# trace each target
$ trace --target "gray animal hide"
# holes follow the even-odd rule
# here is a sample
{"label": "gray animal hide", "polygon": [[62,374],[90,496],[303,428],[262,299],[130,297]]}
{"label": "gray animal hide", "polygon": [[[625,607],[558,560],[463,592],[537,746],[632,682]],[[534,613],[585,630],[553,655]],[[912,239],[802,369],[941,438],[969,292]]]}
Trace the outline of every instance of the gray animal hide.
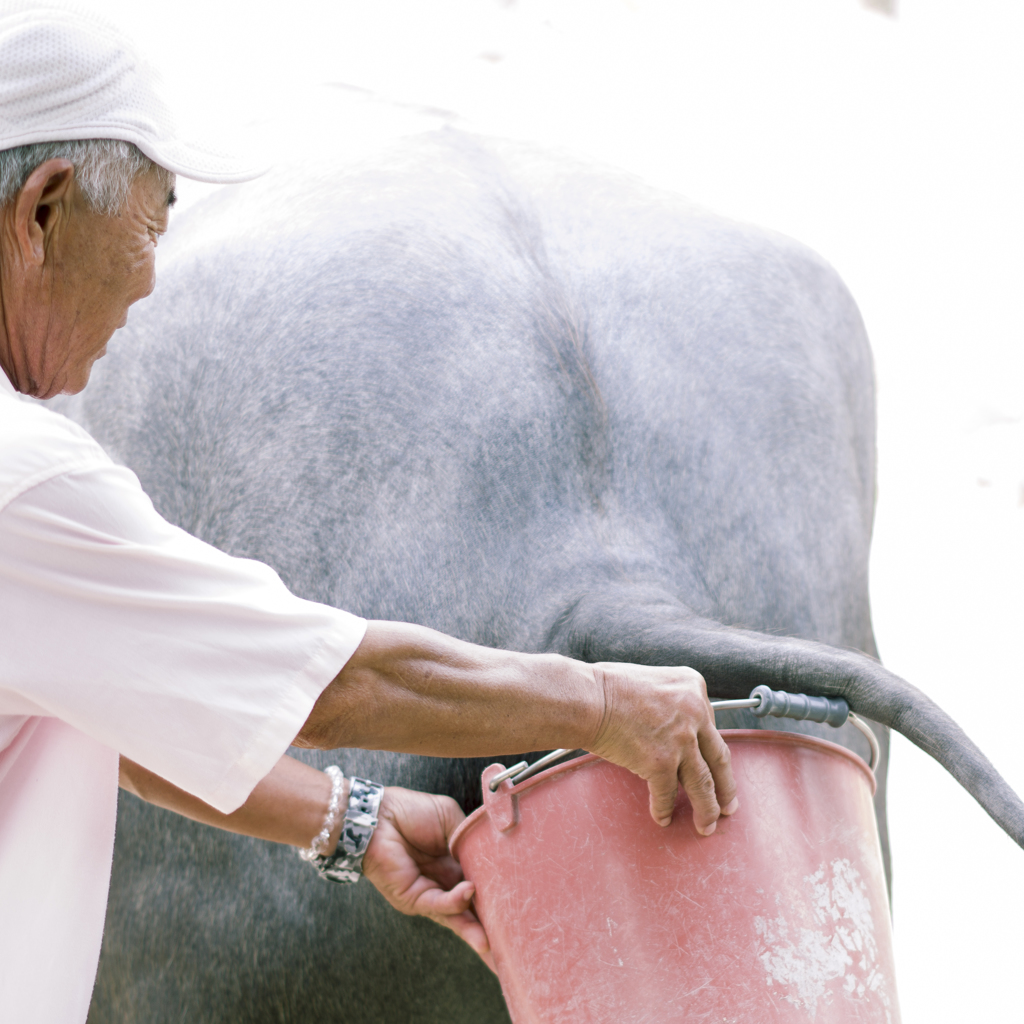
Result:
{"label": "gray animal hide", "polygon": [[[114,343],[75,410],[109,451],[135,470],[163,516],[230,553],[265,560],[297,594],[372,617],[419,622],[486,646],[658,664],[692,664],[706,674],[712,696],[745,696],[754,685],[848,696],[855,711],[902,730],[951,769],[1019,841],[1024,832],[1022,808],[981,755],[935,705],[875,661],[866,581],[874,495],[874,419],[871,357],[858,311],[833,269],[791,240],[721,219],[625,177],[447,130],[407,141],[381,160],[317,176],[295,168],[213,196],[176,223],[160,250],[160,284]],[[497,984],[466,946],[427,921],[401,918],[370,887],[323,884],[290,850],[215,832],[123,796],[103,956],[90,1022],[197,1022],[360,1021],[364,1024],[482,1024],[508,1020]],[[299,756],[382,781],[453,794],[467,810],[477,805],[482,764],[340,750]],[[867,753],[859,734],[802,726]],[[883,760],[878,809],[885,837]],[[726,724],[757,724],[737,713]]]}

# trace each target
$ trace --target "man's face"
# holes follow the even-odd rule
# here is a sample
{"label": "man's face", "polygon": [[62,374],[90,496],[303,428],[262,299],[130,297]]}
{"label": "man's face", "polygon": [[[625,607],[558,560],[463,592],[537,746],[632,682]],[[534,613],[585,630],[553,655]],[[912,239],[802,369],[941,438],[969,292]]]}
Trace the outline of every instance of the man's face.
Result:
{"label": "man's face", "polygon": [[[113,331],[125,325],[130,305],[151,293],[155,283],[155,250],[159,236],[166,231],[172,195],[156,172],[137,177],[124,207],[115,215],[101,215],[91,210],[74,181],[60,199],[38,205],[26,232],[42,238],[43,258],[37,267],[22,258],[21,266],[4,244],[2,275],[4,325],[8,339],[5,366],[20,390],[42,398],[61,393],[76,393],[86,386],[94,361],[103,355]],[[4,223],[3,242],[11,242],[12,226]],[[3,215],[18,216],[11,203]],[[8,264],[22,273],[7,274]]]}
{"label": "man's face", "polygon": [[155,284],[155,252],[159,236],[167,230],[169,210],[167,189],[161,187],[156,174],[147,174],[137,179],[123,208],[118,215],[106,216],[90,211],[76,188],[75,210],[66,237],[62,266],[65,288],[60,291],[61,302],[54,307],[60,319],[55,331],[63,342],[53,362],[61,363],[66,382],[60,391],[74,394],[86,386],[94,361],[105,353],[107,343],[115,330],[126,325],[129,306],[150,294]]}

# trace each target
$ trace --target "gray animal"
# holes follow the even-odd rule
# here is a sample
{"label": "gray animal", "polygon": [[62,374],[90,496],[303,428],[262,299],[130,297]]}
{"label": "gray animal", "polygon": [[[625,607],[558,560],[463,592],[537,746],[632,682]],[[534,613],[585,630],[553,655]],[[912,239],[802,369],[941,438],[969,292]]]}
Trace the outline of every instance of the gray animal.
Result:
{"label": "gray animal", "polygon": [[[743,697],[756,685],[846,697],[877,729],[884,752],[891,725],[945,765],[1019,843],[1024,842],[1024,807],[958,727],[924,696],[877,662],[868,606],[867,569],[874,497],[874,417],[871,357],[858,310],[832,268],[788,239],[721,219],[626,177],[446,129],[408,140],[377,161],[320,175],[296,168],[213,196],[180,220],[162,246],[158,291],[136,310],[74,409],[103,444],[137,472],[162,515],[229,553],[266,560],[297,594],[370,616],[419,622],[480,644],[598,659],[695,666],[705,675],[712,696]],[[428,921],[398,916],[367,883],[345,888],[323,883],[288,849],[215,832],[123,796],[105,938],[91,1023],[352,1021],[374,1024],[485,1024],[508,1020],[497,983],[466,946]],[[391,783],[452,794],[468,810],[477,805],[483,763],[345,750],[299,757]],[[821,733],[860,750],[856,731],[774,722]],[[884,758],[877,814],[885,839]],[[759,725],[743,712],[720,725]]]}

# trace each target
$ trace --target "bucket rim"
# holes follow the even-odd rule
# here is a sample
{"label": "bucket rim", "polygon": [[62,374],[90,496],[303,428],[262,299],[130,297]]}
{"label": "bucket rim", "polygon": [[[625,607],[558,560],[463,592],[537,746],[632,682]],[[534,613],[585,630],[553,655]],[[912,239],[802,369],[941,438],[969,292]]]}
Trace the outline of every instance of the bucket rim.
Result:
{"label": "bucket rim", "polygon": [[[869,765],[856,753],[832,741],[801,733],[770,729],[724,729],[719,731],[727,743],[761,742],[780,743],[785,746],[801,746],[840,756],[853,763],[865,775],[873,798],[877,790],[877,780]],[[511,794],[518,796],[539,784],[561,773],[578,769],[590,763],[605,760],[596,754],[589,753],[552,766],[513,787]],[[475,810],[460,823],[452,834],[449,841],[449,851],[454,860],[459,861],[457,848],[464,835],[487,816],[487,806],[481,806]]]}

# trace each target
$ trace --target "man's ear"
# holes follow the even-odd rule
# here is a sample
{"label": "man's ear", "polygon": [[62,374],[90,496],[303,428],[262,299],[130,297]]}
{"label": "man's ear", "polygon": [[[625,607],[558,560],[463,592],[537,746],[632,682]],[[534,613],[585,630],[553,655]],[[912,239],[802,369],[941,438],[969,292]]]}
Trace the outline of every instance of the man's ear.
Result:
{"label": "man's ear", "polygon": [[53,237],[69,220],[75,184],[74,166],[70,161],[63,159],[52,159],[43,163],[31,173],[15,200],[14,223],[17,246],[26,265],[43,266]]}

